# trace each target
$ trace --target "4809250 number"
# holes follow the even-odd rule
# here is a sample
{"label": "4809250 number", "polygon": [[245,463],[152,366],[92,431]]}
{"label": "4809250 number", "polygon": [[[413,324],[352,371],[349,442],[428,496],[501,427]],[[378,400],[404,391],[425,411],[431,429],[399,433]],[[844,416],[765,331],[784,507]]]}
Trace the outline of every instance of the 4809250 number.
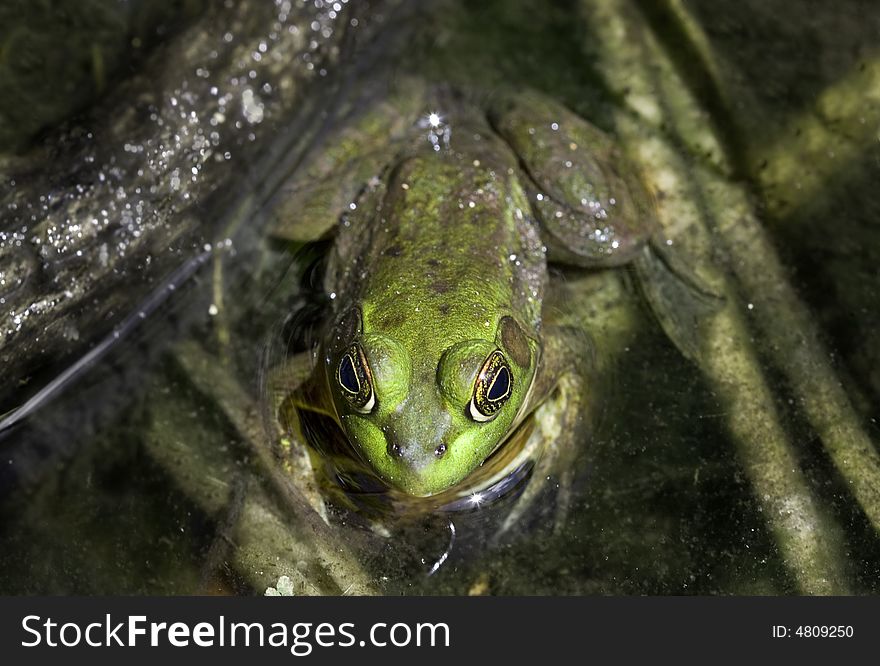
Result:
{"label": "4809250 number", "polygon": [[852,625],[804,625],[798,627],[794,632],[795,635],[802,638],[852,638],[854,631]]}
{"label": "4809250 number", "polygon": [[854,629],[852,625],[799,625],[794,629],[784,625],[775,625],[772,629],[772,638],[852,638],[854,634]]}

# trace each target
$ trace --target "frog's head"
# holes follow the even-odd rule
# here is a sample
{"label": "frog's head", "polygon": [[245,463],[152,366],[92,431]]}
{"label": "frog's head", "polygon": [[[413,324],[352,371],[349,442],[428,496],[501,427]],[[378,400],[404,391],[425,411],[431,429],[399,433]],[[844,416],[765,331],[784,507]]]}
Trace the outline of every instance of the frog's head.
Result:
{"label": "frog's head", "polygon": [[501,317],[494,339],[470,339],[447,345],[441,341],[434,350],[406,343],[385,334],[364,332],[349,325],[337,329],[335,348],[326,357],[326,375],[339,421],[353,447],[381,478],[392,486],[414,496],[430,496],[455,486],[481,465],[508,435],[528,397],[537,364],[538,345],[512,317]]}

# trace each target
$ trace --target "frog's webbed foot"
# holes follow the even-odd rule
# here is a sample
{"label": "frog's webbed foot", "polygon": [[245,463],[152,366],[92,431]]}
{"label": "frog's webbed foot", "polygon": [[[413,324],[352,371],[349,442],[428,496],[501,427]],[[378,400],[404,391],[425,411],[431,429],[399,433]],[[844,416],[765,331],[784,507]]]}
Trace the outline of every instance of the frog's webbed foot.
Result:
{"label": "frog's webbed foot", "polygon": [[703,349],[700,340],[700,323],[718,311],[723,306],[723,297],[709,288],[683,260],[673,246],[658,242],[653,242],[645,246],[633,262],[634,269],[639,278],[639,284],[646,301],[666,335],[686,358],[700,365]]}

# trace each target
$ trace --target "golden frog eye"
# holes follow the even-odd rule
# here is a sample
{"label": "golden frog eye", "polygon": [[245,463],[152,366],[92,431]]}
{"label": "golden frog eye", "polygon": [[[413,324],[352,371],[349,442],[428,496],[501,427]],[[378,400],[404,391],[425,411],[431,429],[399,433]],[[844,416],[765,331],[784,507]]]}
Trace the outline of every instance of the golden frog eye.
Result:
{"label": "golden frog eye", "polygon": [[343,395],[353,408],[362,413],[370,413],[376,404],[375,394],[373,390],[370,371],[362,348],[357,344],[352,344],[342,356],[337,368],[336,379]]}
{"label": "golden frog eye", "polygon": [[500,408],[504,405],[511,395],[513,386],[513,378],[509,366],[502,353],[496,349],[486,360],[477,377],[472,398],[469,404],[469,413],[474,420],[480,422],[486,422],[494,418]]}

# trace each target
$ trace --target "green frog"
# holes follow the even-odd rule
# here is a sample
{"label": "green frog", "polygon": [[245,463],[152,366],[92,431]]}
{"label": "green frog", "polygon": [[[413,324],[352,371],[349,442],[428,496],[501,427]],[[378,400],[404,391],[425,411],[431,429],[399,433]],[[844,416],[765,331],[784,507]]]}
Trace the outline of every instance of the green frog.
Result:
{"label": "green frog", "polygon": [[[612,138],[557,102],[536,92],[497,93],[478,102],[457,91],[407,82],[405,90],[361,115],[308,167],[307,188],[284,192],[275,234],[295,241],[334,237],[322,285],[330,305],[312,353],[291,363],[277,389],[283,431],[310,439],[325,469],[350,495],[383,493],[397,502],[437,508],[472,507],[521,485],[525,479],[559,473],[564,481],[587,426],[593,353],[587,333],[544,303],[549,263],[597,269],[634,264],[650,286],[644,290],[665,328],[686,352],[688,347],[685,300],[703,299],[693,280],[675,261],[655,222],[650,195]],[[534,491],[522,494],[522,506],[533,500]]]}

